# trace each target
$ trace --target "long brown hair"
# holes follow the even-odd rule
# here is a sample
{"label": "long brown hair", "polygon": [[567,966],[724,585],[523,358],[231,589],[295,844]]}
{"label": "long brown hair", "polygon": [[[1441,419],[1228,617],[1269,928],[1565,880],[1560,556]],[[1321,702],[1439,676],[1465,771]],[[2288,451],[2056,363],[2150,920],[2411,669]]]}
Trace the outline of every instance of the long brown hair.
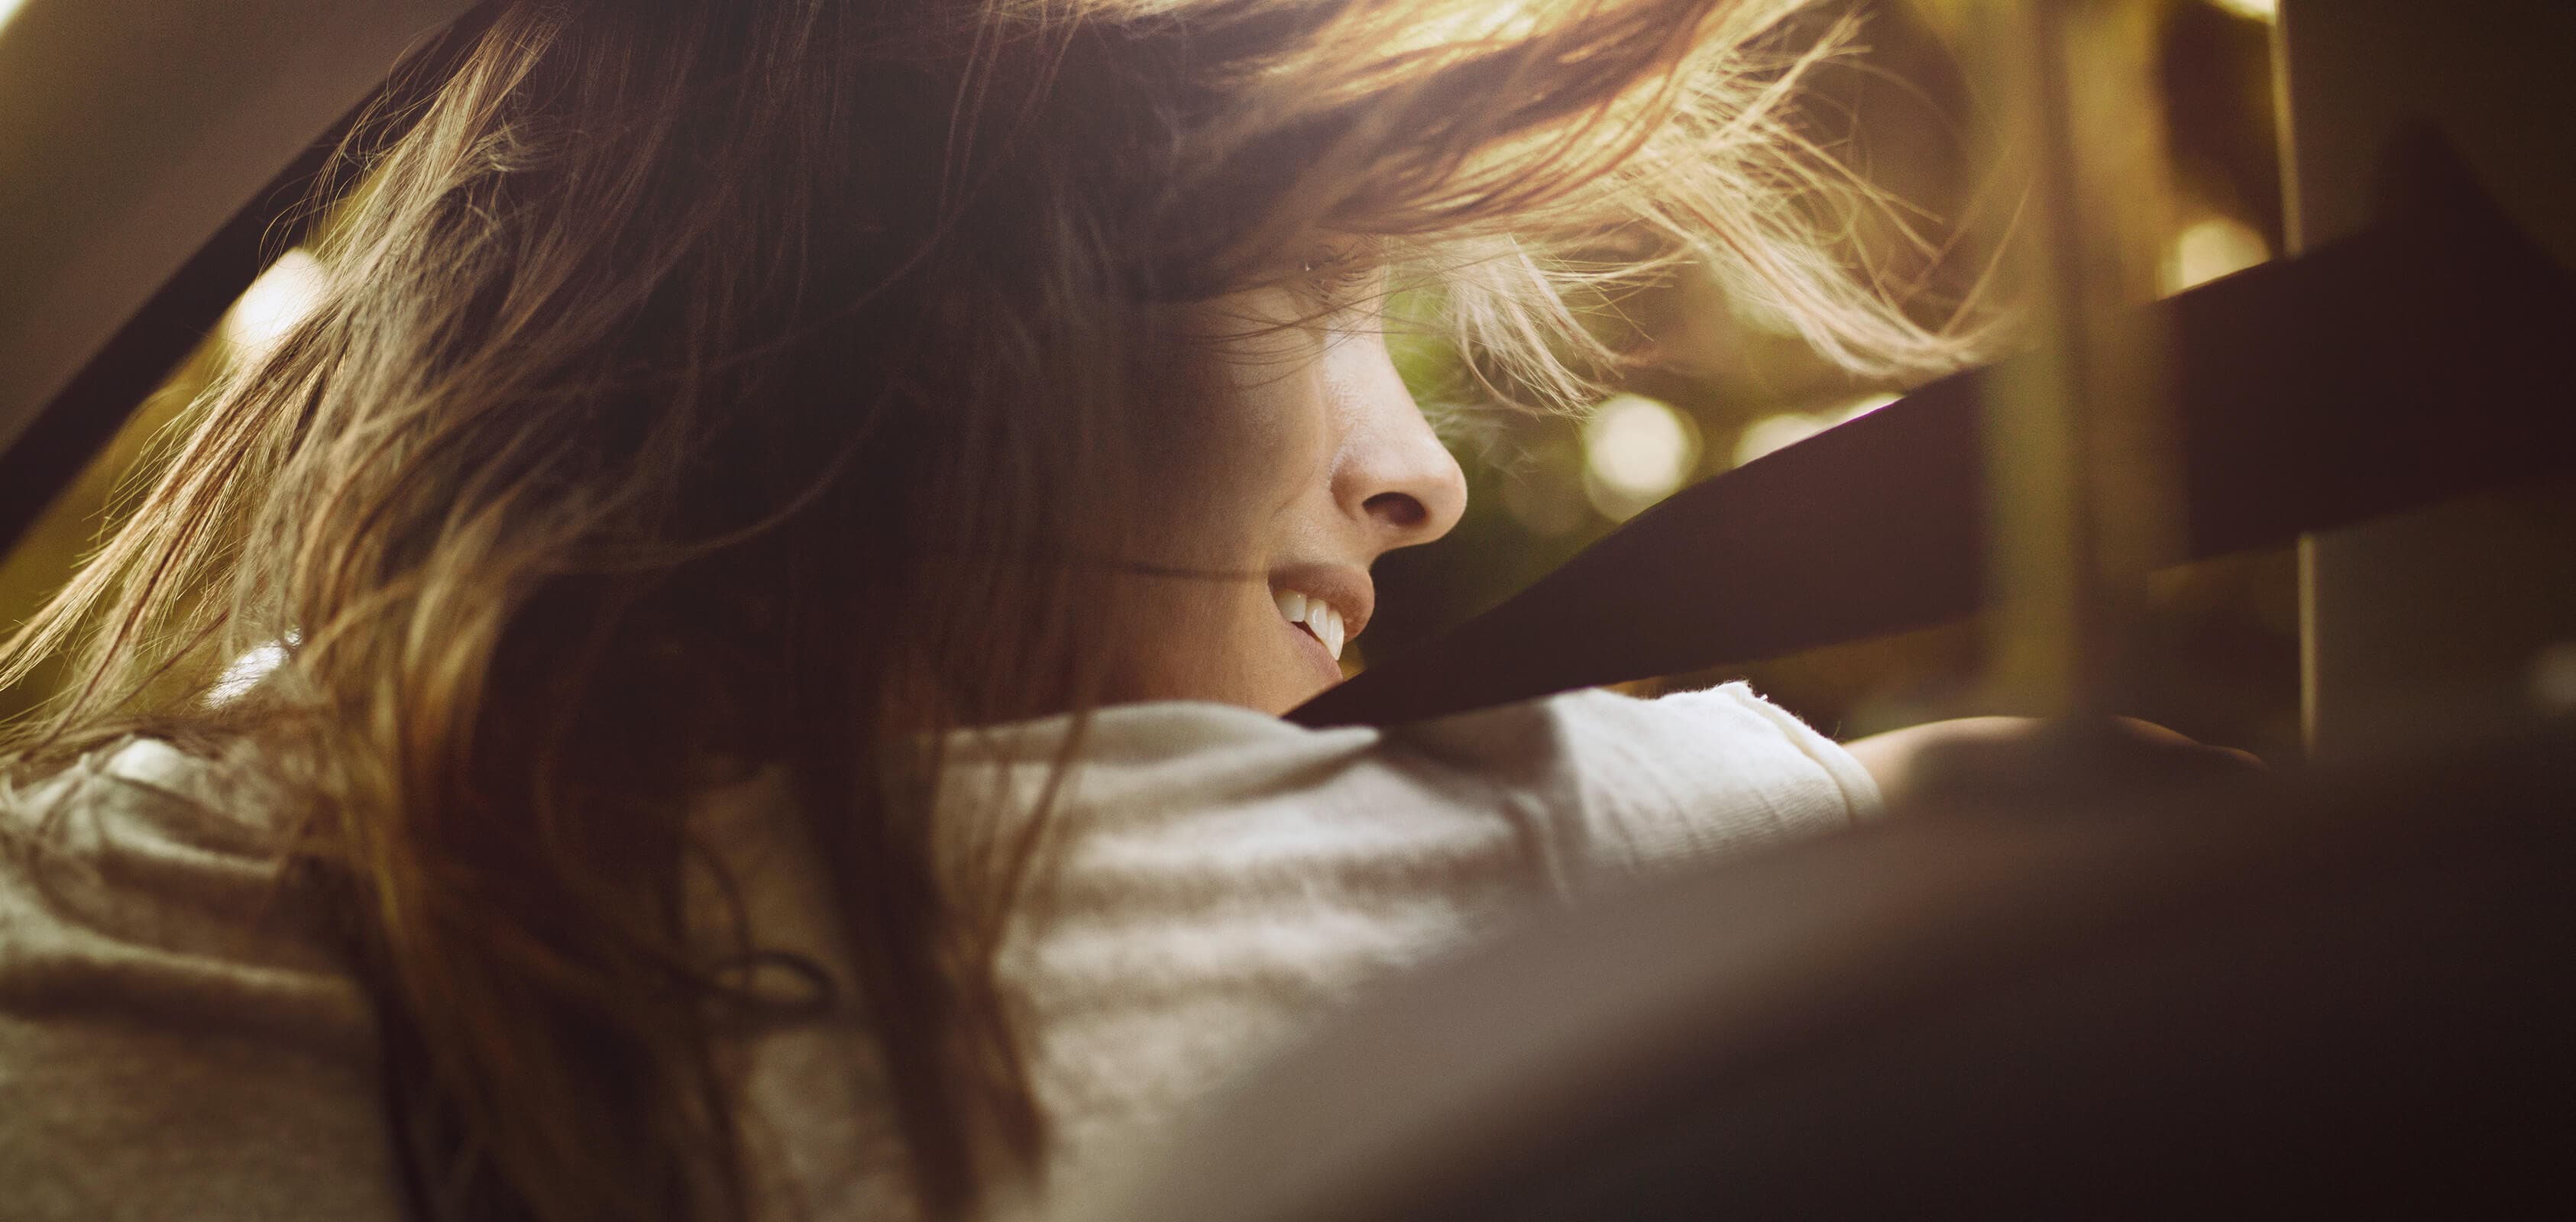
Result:
{"label": "long brown hair", "polygon": [[[1531,401],[1581,401],[1615,361],[1566,302],[1579,292],[1707,262],[1853,366],[1939,368],[1962,347],[1845,270],[1841,211],[1863,195],[1801,134],[1786,99],[1833,39],[1785,33],[1800,0],[703,0],[694,4],[527,0],[487,7],[461,60],[415,102],[379,111],[309,237],[329,275],[323,306],[193,405],[155,478],[72,584],[0,651],[0,684],[57,654],[76,654],[72,689],[5,743],[21,773],[138,730],[249,759],[302,818],[297,874],[335,904],[379,1001],[413,1195],[431,1215],[641,1219],[736,1215],[750,1206],[722,1037],[750,1014],[736,972],[758,947],[712,962],[683,895],[708,861],[686,816],[690,791],[762,767],[791,779],[795,827],[831,882],[848,980],[883,1048],[919,1201],[935,1216],[969,1212],[993,1177],[1034,1165],[1047,1140],[991,965],[1028,845],[1005,843],[965,886],[938,873],[929,823],[945,728],[1090,708],[1105,695],[1097,608],[1143,524],[1116,492],[1134,485],[1140,439],[1186,432],[1192,404],[1156,391],[1158,310],[1294,270],[1321,235],[1360,235],[1428,282],[1494,392]],[[279,644],[284,661],[244,696],[209,701],[229,657]]]}

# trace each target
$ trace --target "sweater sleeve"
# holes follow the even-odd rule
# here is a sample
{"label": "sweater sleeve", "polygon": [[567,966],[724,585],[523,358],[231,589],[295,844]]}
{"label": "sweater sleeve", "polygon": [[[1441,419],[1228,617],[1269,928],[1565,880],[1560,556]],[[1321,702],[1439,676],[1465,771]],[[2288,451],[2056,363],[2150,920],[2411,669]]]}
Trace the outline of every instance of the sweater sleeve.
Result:
{"label": "sweater sleeve", "polygon": [[1485,755],[1484,767],[1515,778],[1518,798],[1546,806],[1552,847],[1565,883],[1680,868],[1772,842],[1853,825],[1880,812],[1880,794],[1871,777],[1846,750],[1740,682],[1648,700],[1589,690],[1425,724],[1405,733],[1410,742],[1465,764],[1480,762],[1459,757]]}

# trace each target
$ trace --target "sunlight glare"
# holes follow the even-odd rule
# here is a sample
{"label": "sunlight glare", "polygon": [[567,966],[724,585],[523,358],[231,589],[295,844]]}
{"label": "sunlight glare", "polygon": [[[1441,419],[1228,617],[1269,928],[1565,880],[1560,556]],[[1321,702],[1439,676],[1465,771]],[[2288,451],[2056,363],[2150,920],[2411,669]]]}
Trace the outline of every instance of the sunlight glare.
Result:
{"label": "sunlight glare", "polygon": [[284,645],[271,643],[250,650],[229,664],[223,674],[205,697],[205,703],[210,707],[226,704],[238,698],[283,664],[286,657]]}
{"label": "sunlight glare", "polygon": [[324,265],[310,254],[298,248],[283,255],[244,292],[223,321],[223,336],[228,343],[243,356],[255,354],[275,343],[318,306],[326,284]]}
{"label": "sunlight glare", "polygon": [[2240,221],[2224,217],[2212,217],[2195,222],[2176,237],[2167,251],[2160,277],[2160,286],[2167,295],[2187,290],[2267,261],[2273,253],[2262,234]]}

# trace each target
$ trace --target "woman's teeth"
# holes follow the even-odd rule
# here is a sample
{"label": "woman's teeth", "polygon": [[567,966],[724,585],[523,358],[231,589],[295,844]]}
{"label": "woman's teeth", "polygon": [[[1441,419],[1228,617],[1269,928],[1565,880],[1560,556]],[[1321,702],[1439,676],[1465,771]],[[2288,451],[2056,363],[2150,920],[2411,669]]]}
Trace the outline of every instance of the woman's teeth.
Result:
{"label": "woman's teeth", "polygon": [[1280,613],[1290,624],[1304,627],[1323,644],[1334,659],[1340,659],[1346,641],[1345,626],[1342,616],[1323,600],[1296,591],[1274,590],[1274,598]]}

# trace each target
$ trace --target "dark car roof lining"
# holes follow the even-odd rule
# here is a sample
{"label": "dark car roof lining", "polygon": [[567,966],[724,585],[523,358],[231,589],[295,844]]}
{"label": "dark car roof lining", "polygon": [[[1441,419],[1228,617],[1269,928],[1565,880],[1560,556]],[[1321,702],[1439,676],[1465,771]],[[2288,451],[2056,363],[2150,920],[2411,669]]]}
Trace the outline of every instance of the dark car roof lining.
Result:
{"label": "dark car roof lining", "polygon": [[[15,544],[126,422],[139,404],[203,341],[229,307],[269,262],[266,240],[323,168],[334,140],[328,136],[303,155],[230,220],[129,319],[53,399],[42,406],[0,458],[0,553]],[[345,119],[332,135],[345,131]]]}
{"label": "dark car roof lining", "polygon": [[271,0],[28,0],[0,30],[0,242],[0,554],[5,554],[152,392],[207,335],[292,232],[288,223],[360,107],[380,92],[394,63],[413,47],[432,60],[460,40],[438,38],[472,0]]}

